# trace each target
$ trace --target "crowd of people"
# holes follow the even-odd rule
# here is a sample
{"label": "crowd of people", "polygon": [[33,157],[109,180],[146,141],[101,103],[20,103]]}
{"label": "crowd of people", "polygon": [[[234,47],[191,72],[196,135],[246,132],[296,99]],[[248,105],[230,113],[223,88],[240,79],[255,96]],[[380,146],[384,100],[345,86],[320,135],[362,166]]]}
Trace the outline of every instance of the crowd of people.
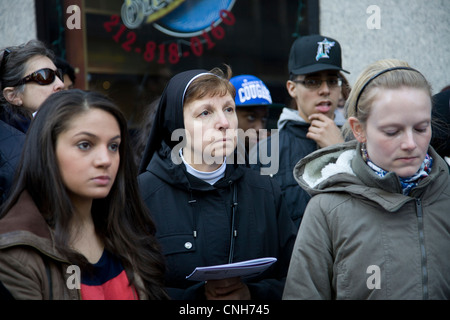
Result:
{"label": "crowd of people", "polygon": [[[73,68],[36,39],[20,46],[4,48],[0,54],[0,201],[0,299],[91,300],[258,300],[349,299],[450,299],[450,148],[450,90],[432,96],[431,86],[421,72],[402,60],[388,59],[369,63],[351,88],[344,75],[339,41],[320,35],[299,36],[292,45],[288,60],[287,92],[293,103],[283,108],[274,133],[267,130],[268,110],[276,106],[265,83],[255,75],[234,75],[228,64],[216,68],[187,70],[172,77],[146,117],[137,145],[132,142],[125,116],[113,100],[100,93],[72,88],[76,79]],[[229,264],[266,257],[276,258],[274,264],[258,274],[193,281],[186,277],[197,267]],[[261,174],[267,163],[260,158],[261,150],[279,162],[275,173]]]}

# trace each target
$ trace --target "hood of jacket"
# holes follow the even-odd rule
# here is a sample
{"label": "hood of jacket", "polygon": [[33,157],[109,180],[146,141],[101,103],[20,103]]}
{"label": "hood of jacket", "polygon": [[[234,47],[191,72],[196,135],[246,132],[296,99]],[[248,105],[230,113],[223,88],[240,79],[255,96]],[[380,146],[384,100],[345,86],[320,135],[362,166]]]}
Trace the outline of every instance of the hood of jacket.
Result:
{"label": "hood of jacket", "polygon": [[[278,129],[281,130],[289,121],[293,121],[305,124],[306,123],[308,123],[299,115],[297,109],[283,108],[282,112],[277,123]],[[345,119],[343,115],[339,110],[335,110],[335,116],[334,121],[337,126],[341,126],[345,124]]]}
{"label": "hood of jacket", "polygon": [[[395,212],[406,203],[417,197],[436,197],[448,182],[448,167],[443,159],[430,147],[428,152],[434,160],[432,171],[429,176],[421,181],[418,186],[413,189],[410,196],[403,195],[399,177],[392,171],[382,178],[375,174],[371,168],[366,164],[359,151],[361,146],[357,141],[353,140],[345,143],[339,144],[318,150],[299,161],[294,168],[294,176],[299,185],[311,195],[329,192],[343,192],[376,203],[389,212]],[[430,188],[426,187],[432,184]]]}
{"label": "hood of jacket", "polygon": [[6,248],[18,245],[25,245],[33,248],[59,261],[66,261],[55,248],[53,240],[53,234],[50,228],[34,203],[29,193],[25,190],[19,198],[17,202],[5,216],[0,221],[0,249]]}

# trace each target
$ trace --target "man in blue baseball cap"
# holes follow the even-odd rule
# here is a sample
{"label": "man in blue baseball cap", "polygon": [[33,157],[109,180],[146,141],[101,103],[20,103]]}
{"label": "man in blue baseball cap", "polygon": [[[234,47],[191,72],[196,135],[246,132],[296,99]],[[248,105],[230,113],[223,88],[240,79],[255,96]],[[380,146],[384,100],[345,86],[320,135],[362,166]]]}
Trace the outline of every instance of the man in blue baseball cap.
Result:
{"label": "man in blue baseball cap", "polygon": [[271,95],[269,90],[262,80],[252,75],[239,75],[230,79],[230,82],[236,87],[236,94],[235,101],[237,113],[239,129],[243,130],[245,134],[245,144],[247,153],[251,147],[256,145],[261,140],[267,137],[267,122],[269,114],[269,106],[273,106]]}

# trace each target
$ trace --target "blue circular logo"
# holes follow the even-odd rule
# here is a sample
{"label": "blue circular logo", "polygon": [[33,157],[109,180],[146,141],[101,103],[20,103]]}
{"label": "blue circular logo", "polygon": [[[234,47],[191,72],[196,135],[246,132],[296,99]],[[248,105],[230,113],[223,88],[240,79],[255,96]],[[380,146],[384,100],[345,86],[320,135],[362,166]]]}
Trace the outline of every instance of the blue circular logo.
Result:
{"label": "blue circular logo", "polygon": [[210,29],[212,25],[218,25],[222,20],[221,11],[224,10],[231,11],[231,10],[236,0],[190,0],[184,2],[171,12],[154,23],[154,27],[167,34],[176,37],[190,37],[199,35],[204,31]]}

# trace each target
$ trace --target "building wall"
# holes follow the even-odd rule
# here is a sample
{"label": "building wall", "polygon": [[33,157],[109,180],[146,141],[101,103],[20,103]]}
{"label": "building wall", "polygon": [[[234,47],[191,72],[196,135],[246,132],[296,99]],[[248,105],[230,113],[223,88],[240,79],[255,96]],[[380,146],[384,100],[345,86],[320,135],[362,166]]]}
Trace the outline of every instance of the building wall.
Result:
{"label": "building wall", "polygon": [[0,49],[10,46],[19,45],[37,37],[36,27],[35,6],[34,0],[2,0],[0,3]]}
{"label": "building wall", "polygon": [[[340,41],[343,52],[343,67],[352,73],[347,78],[352,85],[358,76],[369,63],[386,58],[395,58],[407,61],[411,66],[416,68],[424,74],[433,87],[434,94],[438,92],[444,87],[450,84],[450,25],[449,21],[450,13],[450,1],[445,0],[320,0],[320,33]],[[376,5],[380,10],[380,29],[368,29],[367,20],[374,14],[365,12],[372,5]]]}
{"label": "building wall", "polygon": [[[377,60],[390,57],[405,60],[424,74],[430,81],[435,93],[450,84],[450,25],[447,20],[450,15],[450,0],[320,0],[320,26],[321,34],[335,38],[340,42],[343,50],[343,66],[352,73],[347,77],[352,85],[366,65]],[[34,0],[0,0],[0,49],[8,46],[21,44],[37,37],[35,9]],[[380,10],[380,16],[381,20],[380,29],[368,29],[367,22],[372,14],[366,12],[370,5],[376,5]]]}

